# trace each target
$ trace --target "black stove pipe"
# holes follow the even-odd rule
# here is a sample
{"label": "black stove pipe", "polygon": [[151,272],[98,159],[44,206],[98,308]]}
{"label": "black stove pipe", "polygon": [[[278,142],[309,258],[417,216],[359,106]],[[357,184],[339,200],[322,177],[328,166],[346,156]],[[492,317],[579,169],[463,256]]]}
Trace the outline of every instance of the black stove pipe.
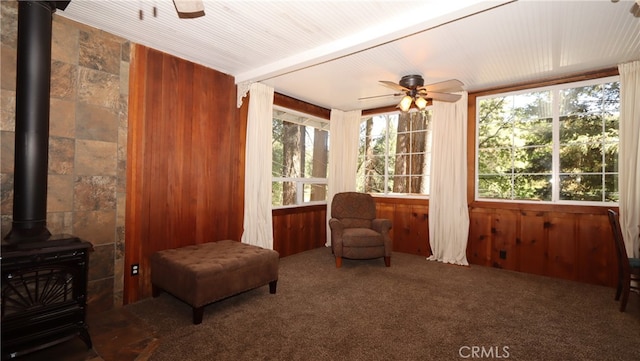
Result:
{"label": "black stove pipe", "polygon": [[19,1],[18,16],[17,66],[16,87],[16,109],[13,211],[12,229],[4,240],[10,244],[31,241],[42,241],[48,239],[51,235],[46,225],[47,182],[48,178],[48,152],[49,130],[52,27],[52,18],[56,8],[64,9],[69,2],[45,1]]}

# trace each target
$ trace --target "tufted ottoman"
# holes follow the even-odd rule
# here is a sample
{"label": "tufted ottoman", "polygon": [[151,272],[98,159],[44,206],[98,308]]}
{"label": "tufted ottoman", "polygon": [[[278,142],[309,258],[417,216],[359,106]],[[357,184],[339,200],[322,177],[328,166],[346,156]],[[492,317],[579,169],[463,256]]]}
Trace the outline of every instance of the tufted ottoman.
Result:
{"label": "tufted ottoman", "polygon": [[275,251],[230,240],[213,242],[160,251],[151,255],[151,277],[153,297],[157,297],[163,289],[192,306],[193,310],[193,323],[198,324],[202,322],[204,307],[208,304],[242,292],[268,284],[271,295],[275,294],[278,274],[279,253]]}

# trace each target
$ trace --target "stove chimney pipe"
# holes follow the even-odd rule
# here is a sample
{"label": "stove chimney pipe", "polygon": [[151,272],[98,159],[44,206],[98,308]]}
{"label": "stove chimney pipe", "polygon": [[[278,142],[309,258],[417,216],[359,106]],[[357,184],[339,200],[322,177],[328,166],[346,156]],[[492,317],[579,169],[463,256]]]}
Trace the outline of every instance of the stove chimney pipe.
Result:
{"label": "stove chimney pipe", "polygon": [[48,178],[48,152],[49,130],[52,27],[52,15],[58,7],[64,9],[69,2],[43,1],[19,1],[18,16],[17,66],[16,87],[16,110],[13,215],[12,228],[5,240],[9,245],[25,241],[40,241],[48,239],[51,235],[46,225],[47,182]]}

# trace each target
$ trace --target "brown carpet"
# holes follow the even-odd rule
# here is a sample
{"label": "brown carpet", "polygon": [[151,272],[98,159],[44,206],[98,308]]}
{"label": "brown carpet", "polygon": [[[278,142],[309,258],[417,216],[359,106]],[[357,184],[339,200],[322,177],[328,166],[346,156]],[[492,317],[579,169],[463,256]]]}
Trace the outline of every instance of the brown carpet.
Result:
{"label": "brown carpet", "polygon": [[614,289],[478,266],[463,267],[428,261],[423,257],[399,253],[393,253],[391,268],[386,268],[382,259],[361,261],[345,260],[341,269],[336,269],[330,248],[320,248],[281,259],[277,294],[270,295],[267,286],[206,306],[202,325],[191,325],[191,308],[166,293],[155,299],[149,299],[124,307],[150,325],[160,338],[160,343],[150,360],[439,360],[488,359],[533,360],[640,360],[640,298],[632,292],[626,313],[620,313],[614,298]]}

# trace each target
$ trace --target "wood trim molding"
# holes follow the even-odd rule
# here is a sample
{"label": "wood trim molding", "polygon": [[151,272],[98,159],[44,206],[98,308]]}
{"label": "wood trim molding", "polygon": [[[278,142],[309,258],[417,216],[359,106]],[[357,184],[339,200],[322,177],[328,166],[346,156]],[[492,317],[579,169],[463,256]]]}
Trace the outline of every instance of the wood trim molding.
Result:
{"label": "wood trim molding", "polygon": [[309,103],[275,92],[274,95],[274,105],[276,105],[308,114],[324,119],[329,120],[330,116],[331,110]]}
{"label": "wood trim molding", "polygon": [[497,87],[471,92],[469,94],[469,99],[474,98],[474,104],[476,97],[500,93],[508,92],[554,85],[575,82],[619,75],[618,67],[613,68],[608,68],[590,72],[569,75],[563,77],[531,82],[525,82],[505,87]]}

